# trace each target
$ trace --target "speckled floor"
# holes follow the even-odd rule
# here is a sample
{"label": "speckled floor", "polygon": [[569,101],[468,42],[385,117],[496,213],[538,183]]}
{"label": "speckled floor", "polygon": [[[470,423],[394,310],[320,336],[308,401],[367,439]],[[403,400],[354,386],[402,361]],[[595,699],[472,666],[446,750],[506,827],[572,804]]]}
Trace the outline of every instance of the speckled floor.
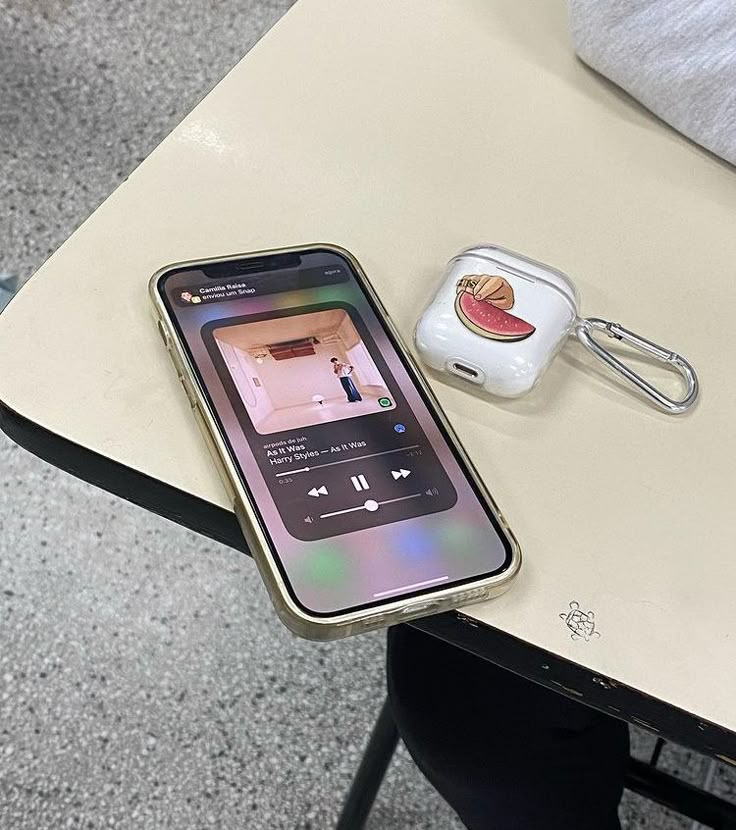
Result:
{"label": "speckled floor", "polygon": [[[209,827],[257,830],[322,830],[332,825],[383,694],[383,637],[374,634],[331,645],[310,644],[293,638],[276,621],[254,568],[245,557],[83,484],[33,458],[0,435],[0,829],[117,828],[124,830],[192,830]],[[180,0],[0,0],[0,308],[13,292],[290,5],[289,0],[230,0],[193,4]],[[460,825],[402,751],[391,769],[369,824],[375,830],[449,830]],[[691,823],[628,795],[621,808],[625,829],[689,830]],[[708,763],[697,754],[667,746],[661,764],[691,780],[701,782]],[[716,791],[734,796],[734,774],[719,764],[713,781]],[[651,751],[652,738],[636,733],[636,752]]]}

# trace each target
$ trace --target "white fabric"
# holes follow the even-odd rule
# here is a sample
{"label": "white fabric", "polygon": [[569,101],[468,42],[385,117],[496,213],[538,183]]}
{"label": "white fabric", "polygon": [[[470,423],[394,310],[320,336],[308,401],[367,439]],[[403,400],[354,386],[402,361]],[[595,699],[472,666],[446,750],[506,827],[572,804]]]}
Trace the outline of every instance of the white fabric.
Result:
{"label": "white fabric", "polygon": [[656,114],[693,140],[736,165],[736,0],[570,0],[571,31],[577,53],[582,60],[626,90]]}
{"label": "white fabric", "polygon": [[339,363],[338,366],[338,377],[348,377],[352,374],[353,368],[350,364]]}

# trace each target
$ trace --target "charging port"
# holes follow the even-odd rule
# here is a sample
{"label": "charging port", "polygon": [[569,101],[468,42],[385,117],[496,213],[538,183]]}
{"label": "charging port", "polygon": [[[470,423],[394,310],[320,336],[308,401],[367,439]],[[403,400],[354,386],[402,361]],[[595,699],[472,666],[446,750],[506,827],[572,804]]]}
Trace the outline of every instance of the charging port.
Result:
{"label": "charging port", "polygon": [[473,379],[477,379],[479,375],[477,371],[469,367],[457,362],[452,364],[452,368],[458,373],[466,376]]}

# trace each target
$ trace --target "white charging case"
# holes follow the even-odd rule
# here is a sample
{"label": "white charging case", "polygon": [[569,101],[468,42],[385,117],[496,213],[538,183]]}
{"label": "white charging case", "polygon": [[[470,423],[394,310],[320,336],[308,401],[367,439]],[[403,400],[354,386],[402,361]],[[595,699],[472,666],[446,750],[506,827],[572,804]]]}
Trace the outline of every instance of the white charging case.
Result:
{"label": "white charging case", "polygon": [[[478,386],[490,394],[505,397],[517,397],[530,391],[537,383],[574,328],[577,320],[578,296],[572,281],[562,272],[505,249],[491,245],[481,245],[464,250],[450,261],[444,282],[416,326],[415,343],[422,360],[437,371],[450,373]],[[497,286],[490,296],[478,299],[483,287]]]}

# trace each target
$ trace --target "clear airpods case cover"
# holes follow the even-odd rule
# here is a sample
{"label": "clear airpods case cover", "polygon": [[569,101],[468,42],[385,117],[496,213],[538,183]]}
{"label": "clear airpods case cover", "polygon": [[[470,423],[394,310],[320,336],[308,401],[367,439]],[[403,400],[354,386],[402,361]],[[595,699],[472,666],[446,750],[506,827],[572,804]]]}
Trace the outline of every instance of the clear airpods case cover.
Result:
{"label": "clear airpods case cover", "polygon": [[[671,414],[681,414],[691,408],[698,398],[699,386],[695,370],[684,357],[641,336],[616,323],[597,318],[584,318],[578,315],[579,297],[571,280],[560,271],[505,249],[490,245],[480,245],[463,251],[450,261],[445,280],[418,322],[415,333],[415,344],[424,362],[437,371],[453,374],[496,396],[517,397],[529,392],[539,381],[554,358],[572,333],[584,348],[654,405]],[[599,335],[619,341],[678,372],[684,384],[683,397],[672,398],[644,378],[617,354],[601,345]]]}
{"label": "clear airpods case cover", "polygon": [[574,328],[577,318],[578,297],[573,283],[560,271],[498,247],[479,246],[463,251],[450,261],[445,281],[420,319],[416,328],[415,341],[422,359],[435,370],[453,374],[476,384],[492,395],[515,397],[528,393],[541,377]]}

